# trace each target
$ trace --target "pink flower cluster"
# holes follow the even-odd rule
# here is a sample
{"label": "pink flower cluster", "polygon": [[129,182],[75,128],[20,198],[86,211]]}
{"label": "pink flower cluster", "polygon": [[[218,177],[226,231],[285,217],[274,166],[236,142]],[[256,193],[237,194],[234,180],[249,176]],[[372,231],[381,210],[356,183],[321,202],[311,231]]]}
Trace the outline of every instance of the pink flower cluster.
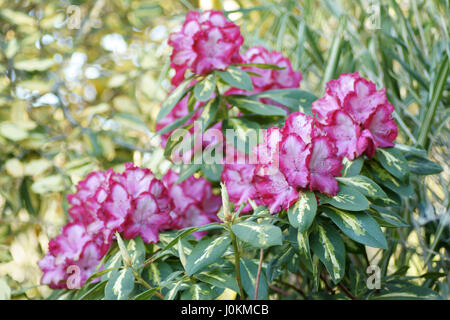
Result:
{"label": "pink flower cluster", "polygon": [[[239,164],[225,164],[222,174],[222,179],[225,183],[229,194],[230,200],[238,206],[252,198],[257,204],[267,205],[271,213],[276,213],[283,209],[287,209],[298,200],[298,192],[302,189],[317,190],[329,195],[335,195],[338,191],[338,185],[335,177],[340,175],[342,167],[342,159],[336,155],[337,151],[333,140],[328,137],[321,124],[314,118],[299,112],[291,114],[282,128],[271,127],[266,131],[263,143],[255,147],[253,151],[253,160],[256,164],[251,163]],[[247,205],[242,212],[248,212],[251,208]]]}
{"label": "pink flower cluster", "polygon": [[203,178],[196,178],[192,176],[178,184],[175,184],[179,177],[177,173],[171,170],[161,179],[167,187],[175,208],[172,213],[173,228],[183,228],[202,225],[219,221],[217,213],[221,206],[221,197],[213,194],[211,183]]}
{"label": "pink flower cluster", "polygon": [[176,75],[172,79],[172,84],[177,85],[184,80],[186,70],[190,69],[193,73],[201,75],[205,74],[214,69],[219,70],[225,70],[230,64],[240,62],[239,49],[243,42],[243,38],[240,32],[240,28],[232,22],[227,20],[223,13],[219,11],[209,10],[201,13],[196,11],[192,11],[187,14],[186,18],[181,30],[170,35],[169,43],[173,48],[171,59],[171,65],[176,71]]}
{"label": "pink flower cluster", "polygon": [[338,79],[332,80],[327,83],[325,96],[315,101],[312,107],[313,113],[317,115],[324,126],[324,130],[335,140],[339,156],[344,156],[351,160],[364,153],[370,158],[374,156],[377,147],[392,147],[398,132],[397,126],[392,116],[394,108],[388,101],[385,93],[385,89],[377,90],[374,83],[363,78],[357,73],[341,74]]}
{"label": "pink flower cluster", "polygon": [[242,56],[243,63],[248,64],[269,64],[284,68],[280,70],[270,69],[261,69],[256,66],[242,67],[242,69],[259,75],[260,76],[251,75],[251,79],[253,84],[254,90],[251,92],[236,88],[231,88],[226,94],[239,94],[250,95],[269,90],[277,89],[298,88],[302,79],[302,74],[293,70],[290,60],[281,53],[276,51],[269,52],[268,50],[260,46],[255,46],[248,49]]}
{"label": "pink flower cluster", "polygon": [[44,273],[41,282],[53,288],[66,288],[68,279],[71,274],[69,267],[74,266],[78,267],[79,282],[82,286],[111,246],[116,232],[122,233],[125,239],[130,239],[140,236],[145,243],[154,243],[159,241],[159,232],[168,229],[180,229],[185,227],[203,225],[217,220],[216,214],[220,207],[220,197],[212,194],[211,184],[205,179],[192,177],[180,184],[173,184],[179,176],[171,170],[161,181],[155,178],[150,170],[136,167],[127,162],[124,173],[116,173],[112,170],[93,172],[78,184],[76,193],[68,196],[68,200],[71,205],[69,212],[71,221],[63,227],[62,233],[49,242],[49,253],[38,263]]}

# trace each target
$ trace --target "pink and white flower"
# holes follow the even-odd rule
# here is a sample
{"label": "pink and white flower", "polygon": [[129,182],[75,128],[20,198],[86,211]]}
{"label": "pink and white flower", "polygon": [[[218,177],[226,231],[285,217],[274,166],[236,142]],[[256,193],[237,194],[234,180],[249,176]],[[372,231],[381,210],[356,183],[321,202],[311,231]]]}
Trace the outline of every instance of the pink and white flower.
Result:
{"label": "pink and white flower", "polygon": [[246,206],[240,211],[243,213],[249,212],[252,208],[248,201],[251,199],[255,201],[259,204],[259,197],[253,184],[253,179],[255,174],[256,166],[252,164],[245,163],[241,164],[237,163],[224,164],[224,168],[221,175],[221,180],[224,182],[227,189],[230,201],[234,203],[237,208],[242,204],[246,202]]}
{"label": "pink and white flower", "polygon": [[310,172],[310,190],[317,190],[325,194],[335,196],[338,192],[338,184],[336,178],[334,177],[342,175],[340,173],[343,167],[341,158],[337,156],[337,149],[330,138],[324,137],[319,137],[313,140],[310,160],[308,165]]}
{"label": "pink and white flower", "polygon": [[199,226],[194,223],[200,223],[205,224],[218,221],[217,213],[221,205],[221,196],[213,194],[211,183],[202,177],[198,178],[192,176],[180,183],[176,184],[179,176],[175,171],[169,170],[163,178],[163,184],[167,187],[169,195],[173,201],[174,207],[172,214],[170,228],[181,228]]}
{"label": "pink and white flower", "polygon": [[312,108],[313,113],[318,116],[324,130],[330,137],[334,139],[338,149],[338,154],[352,160],[364,153],[370,158],[374,156],[377,147],[392,147],[398,131],[397,126],[392,117],[393,107],[388,101],[385,93],[385,89],[377,90],[374,83],[363,78],[357,73],[341,74],[339,78],[328,82],[326,88],[326,95],[314,102]]}
{"label": "pink and white flower", "polygon": [[298,192],[295,187],[291,186],[282,172],[274,169],[272,170],[266,170],[272,172],[272,174],[256,174],[254,178],[254,185],[259,195],[261,200],[268,208],[271,213],[276,213],[283,209],[287,209],[298,200]]}

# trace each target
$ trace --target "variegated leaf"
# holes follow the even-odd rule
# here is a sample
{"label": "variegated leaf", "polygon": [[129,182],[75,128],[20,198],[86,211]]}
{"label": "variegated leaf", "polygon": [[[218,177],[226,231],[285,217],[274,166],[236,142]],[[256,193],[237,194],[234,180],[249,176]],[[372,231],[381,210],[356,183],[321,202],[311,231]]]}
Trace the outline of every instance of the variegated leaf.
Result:
{"label": "variegated leaf", "polygon": [[355,241],[372,247],[387,249],[387,244],[386,239],[380,227],[374,218],[364,212],[360,212],[356,213],[343,211],[336,208],[328,208],[326,207],[322,209],[330,219],[349,237]]}
{"label": "variegated leaf", "polygon": [[306,232],[311,225],[314,219],[316,213],[317,207],[317,201],[315,196],[313,192],[299,192],[299,198],[295,204],[289,208],[288,212],[288,216],[290,223],[293,227],[298,229],[299,232]]}
{"label": "variegated leaf", "polygon": [[189,290],[183,292],[181,296],[182,301],[183,300],[210,300],[213,298],[211,289],[206,284],[202,283],[195,283],[190,286]]}
{"label": "variegated leaf", "polygon": [[364,159],[361,157],[359,157],[351,161],[346,158],[343,159],[343,161],[344,167],[342,171],[342,175],[345,177],[350,177],[355,176],[360,174],[362,167],[364,163]]}
{"label": "variegated leaf", "polygon": [[[249,299],[254,299],[255,290],[258,266],[255,262],[246,258],[241,258],[240,263],[241,276],[242,284],[243,288],[249,297]],[[257,300],[264,300],[268,299],[268,285],[266,277],[265,272],[261,272],[259,283],[258,293]]]}
{"label": "variegated leaf", "polygon": [[227,99],[228,102],[240,109],[249,112],[261,115],[270,116],[286,116],[286,111],[279,107],[266,104],[250,98],[244,97],[238,97],[240,98],[230,96]]}
{"label": "variegated leaf", "polygon": [[404,180],[408,175],[409,171],[408,162],[400,151],[394,148],[377,148],[376,153],[376,158],[387,171],[399,179]]}
{"label": "variegated leaf", "polygon": [[134,281],[135,277],[134,276],[131,268],[125,268],[114,274],[112,278],[107,282],[105,289],[105,300],[124,300],[128,298],[134,287]]}
{"label": "variegated leaf", "polygon": [[214,270],[213,272],[211,271],[202,272],[196,275],[196,278],[201,281],[220,288],[227,288],[232,290],[236,292],[239,292],[239,288],[235,279],[233,276],[219,270]]}
{"label": "variegated leaf", "polygon": [[227,83],[231,86],[237,88],[250,91],[253,90],[253,86],[252,81],[249,75],[244,71],[238,68],[234,67],[230,67],[225,71],[216,71],[218,76]]}
{"label": "variegated leaf", "polygon": [[212,95],[216,87],[216,77],[214,73],[212,73],[202,80],[197,83],[194,88],[194,92],[195,98],[199,101],[207,101]]}
{"label": "variegated leaf", "polygon": [[337,177],[336,179],[340,182],[348,186],[353,187],[364,195],[374,198],[386,198],[387,196],[383,189],[370,179],[368,177],[360,175],[349,177]]}
{"label": "variegated leaf", "polygon": [[193,81],[194,77],[189,77],[176,87],[162,105],[157,117],[156,121],[158,122],[160,121],[168,115],[174,107],[186,94],[188,90],[190,83]]}
{"label": "variegated leaf", "polygon": [[257,248],[267,248],[271,246],[280,245],[282,244],[282,236],[281,229],[278,227],[270,224],[258,223],[250,221],[245,221],[240,223],[232,225],[232,230],[240,240],[248,243]]}
{"label": "variegated leaf", "polygon": [[361,211],[369,209],[369,203],[365,196],[355,189],[355,188],[344,185],[339,185],[339,191],[337,195],[333,197],[321,197],[321,203],[326,203],[330,204],[335,207],[346,210],[355,211]]}
{"label": "variegated leaf", "polygon": [[188,275],[191,275],[214,262],[222,256],[230,244],[231,240],[228,235],[224,235],[214,239],[214,240],[209,239],[205,239],[199,242],[194,248],[190,254],[187,258],[186,267],[186,271]]}
{"label": "variegated leaf", "polygon": [[309,242],[308,233],[306,232],[298,232],[297,236],[297,240],[299,248],[299,255],[301,260],[310,271],[314,273],[313,263],[311,255]]}
{"label": "variegated leaf", "polygon": [[332,226],[324,222],[316,223],[312,231],[311,238],[311,248],[315,255],[319,257],[320,261],[324,264],[334,283],[339,283],[343,278],[345,271],[345,247],[339,232]]}
{"label": "variegated leaf", "polygon": [[408,197],[413,195],[414,191],[410,183],[407,184],[403,182],[396,178],[392,175],[386,170],[381,167],[376,161],[369,161],[368,164],[369,169],[372,174],[375,181],[380,184],[383,185],[396,193],[402,196]]}

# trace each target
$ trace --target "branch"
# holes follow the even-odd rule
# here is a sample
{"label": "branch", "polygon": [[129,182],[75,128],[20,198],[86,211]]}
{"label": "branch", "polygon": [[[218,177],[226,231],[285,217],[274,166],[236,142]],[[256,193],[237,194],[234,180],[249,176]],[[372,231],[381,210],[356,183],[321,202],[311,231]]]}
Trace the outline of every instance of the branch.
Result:
{"label": "branch", "polygon": [[263,259],[263,250],[261,247],[260,251],[259,264],[257,274],[255,287],[254,300],[258,300],[258,293],[260,278],[261,271]]}

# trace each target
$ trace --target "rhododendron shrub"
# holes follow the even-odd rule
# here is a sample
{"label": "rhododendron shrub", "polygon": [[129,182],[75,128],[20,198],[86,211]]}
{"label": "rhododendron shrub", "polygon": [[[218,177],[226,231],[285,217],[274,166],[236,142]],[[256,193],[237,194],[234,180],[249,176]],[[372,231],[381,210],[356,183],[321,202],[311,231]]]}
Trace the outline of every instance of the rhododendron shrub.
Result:
{"label": "rhododendron shrub", "polygon": [[150,157],[163,155],[170,165],[157,176],[149,170],[127,163],[121,174],[110,170],[94,172],[78,183],[76,192],[69,196],[69,221],[58,236],[50,241],[48,252],[39,263],[43,272],[42,283],[54,288],[82,288],[70,294],[79,299],[213,299],[219,298],[266,299],[281,295],[280,285],[298,289],[302,298],[313,298],[339,290],[339,294],[328,297],[367,299],[390,293],[398,286],[384,278],[378,292],[360,286],[370,264],[366,248],[394,249],[396,240],[389,229],[408,226],[402,205],[412,194],[411,174],[423,174],[410,158],[435,168],[435,164],[425,158],[423,150],[399,144],[395,140],[399,133],[393,115],[395,107],[388,100],[385,91],[357,73],[346,73],[327,82],[322,98],[299,88],[303,76],[282,53],[258,45],[245,50],[240,28],[220,11],[189,12],[180,30],[170,35],[169,44],[172,48],[171,65],[175,70],[171,90],[156,119],[156,135],[161,136],[161,146]]}

